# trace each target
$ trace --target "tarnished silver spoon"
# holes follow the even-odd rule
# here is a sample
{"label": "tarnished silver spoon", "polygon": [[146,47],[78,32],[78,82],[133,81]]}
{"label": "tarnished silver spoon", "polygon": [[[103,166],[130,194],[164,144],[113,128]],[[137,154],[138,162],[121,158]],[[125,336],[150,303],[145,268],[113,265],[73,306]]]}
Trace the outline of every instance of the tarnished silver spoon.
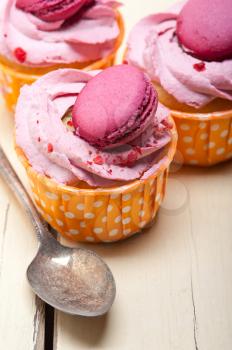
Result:
{"label": "tarnished silver spoon", "polygon": [[89,250],[81,248],[70,248],[62,246],[52,235],[49,231],[45,222],[42,221],[33,203],[9,162],[1,147],[0,148],[0,175],[12,190],[23,206],[32,222],[37,236],[40,243],[39,249],[37,254],[27,269],[27,277],[30,284],[35,293],[43,300],[57,309],[70,314],[86,316],[98,316],[107,312],[110,308],[114,300],[116,291],[115,282],[112,274],[109,268],[103,260],[95,253]]}

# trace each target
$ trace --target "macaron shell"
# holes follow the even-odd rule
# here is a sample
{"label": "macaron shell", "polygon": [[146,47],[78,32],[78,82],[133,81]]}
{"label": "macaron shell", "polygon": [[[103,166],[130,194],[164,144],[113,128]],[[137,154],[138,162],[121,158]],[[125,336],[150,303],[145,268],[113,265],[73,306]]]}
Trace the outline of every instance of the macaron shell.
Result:
{"label": "macaron shell", "polygon": [[31,0],[17,0],[16,5],[19,8],[25,11],[33,14],[37,17],[45,21],[50,22],[54,22],[67,19],[73,15],[83,6],[93,1],[91,0],[74,0],[70,2],[69,0],[35,0],[37,1]]}
{"label": "macaron shell", "polygon": [[118,130],[136,115],[143,104],[144,98],[146,96],[147,82],[144,75],[141,71],[134,67],[126,65],[119,65],[107,69],[99,74],[87,84],[80,94],[75,104],[73,111],[73,121],[74,125],[78,130],[80,136],[91,142],[101,139]]}
{"label": "macaron shell", "polygon": [[193,53],[199,59],[212,61],[228,59],[232,57],[232,0],[189,0],[183,8],[178,17],[176,33],[181,44]]}

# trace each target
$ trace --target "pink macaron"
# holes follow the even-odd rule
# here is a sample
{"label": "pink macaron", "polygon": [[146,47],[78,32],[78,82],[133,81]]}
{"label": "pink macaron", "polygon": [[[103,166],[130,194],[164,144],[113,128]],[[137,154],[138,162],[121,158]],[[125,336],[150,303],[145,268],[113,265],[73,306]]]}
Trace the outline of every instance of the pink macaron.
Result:
{"label": "pink macaron", "polygon": [[73,124],[78,135],[90,143],[100,148],[110,147],[124,144],[138,137],[146,128],[153,119],[157,108],[158,100],[157,94],[152,85],[148,77],[141,71],[134,67],[126,65],[120,65],[108,68],[89,81],[78,97],[72,112]]}
{"label": "pink macaron", "polygon": [[185,48],[192,54],[198,58],[204,60],[212,61],[221,60],[232,58],[232,0],[189,0],[184,6],[178,17],[176,33],[180,43]]}
{"label": "pink macaron", "polygon": [[74,1],[66,0],[16,0],[16,6],[26,12],[31,13],[42,20],[49,22],[54,22],[67,19],[72,16],[85,5],[87,5],[94,0],[72,0]]}

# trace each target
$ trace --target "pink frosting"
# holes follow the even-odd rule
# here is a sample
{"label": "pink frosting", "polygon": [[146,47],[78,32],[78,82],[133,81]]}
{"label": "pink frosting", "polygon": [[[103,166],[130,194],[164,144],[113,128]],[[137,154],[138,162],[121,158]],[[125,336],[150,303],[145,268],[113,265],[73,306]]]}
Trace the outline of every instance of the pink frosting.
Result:
{"label": "pink frosting", "polygon": [[101,59],[109,55],[114,49],[116,41],[119,35],[119,27],[116,18],[116,14],[115,10],[119,5],[118,1],[106,0],[96,0],[93,4],[78,12],[76,16],[66,20],[62,20],[54,22],[47,22],[40,19],[29,13],[24,12],[16,7],[16,0],[1,0],[0,9],[0,54],[4,56],[11,61],[28,66],[35,66],[41,67],[56,64],[67,64],[75,62],[84,62]]}
{"label": "pink frosting", "polygon": [[130,35],[128,43],[128,50],[126,58],[129,64],[133,64],[141,68],[148,73],[153,80],[158,82],[167,92],[173,96],[180,102],[196,108],[203,107],[216,98],[222,98],[232,101],[232,59],[225,60],[221,62],[203,62],[189,54],[185,50],[179,43],[175,35],[177,18],[185,2],[182,2],[166,12],[151,15],[141,20],[133,29]]}
{"label": "pink frosting", "polygon": [[131,142],[119,147],[103,150],[98,149],[76,135],[66,127],[62,121],[63,116],[74,104],[78,95],[86,84],[98,71],[88,73],[71,69],[60,69],[44,76],[30,86],[24,86],[21,91],[16,110],[16,142],[23,150],[33,168],[38,172],[52,178],[60,183],[69,184],[81,180],[92,186],[108,187],[138,179],[142,179],[152,174],[166,157],[163,149],[171,140],[170,126],[168,122],[168,110],[160,104],[154,118],[143,133]]}

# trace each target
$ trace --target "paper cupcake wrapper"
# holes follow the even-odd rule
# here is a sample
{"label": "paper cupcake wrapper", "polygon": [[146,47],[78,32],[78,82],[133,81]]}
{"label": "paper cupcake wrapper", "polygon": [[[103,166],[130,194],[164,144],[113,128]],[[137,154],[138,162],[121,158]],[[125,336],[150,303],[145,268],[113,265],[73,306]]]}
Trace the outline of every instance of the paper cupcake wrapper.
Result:
{"label": "paper cupcake wrapper", "polygon": [[178,134],[177,155],[177,161],[179,160],[185,164],[204,166],[209,166],[228,160],[232,158],[232,110],[229,111],[200,114],[199,112],[195,114],[176,111],[171,111],[171,114],[175,121]]}
{"label": "paper cupcake wrapper", "polygon": [[[111,66],[114,64],[115,58],[117,51],[121,44],[124,37],[124,24],[123,19],[119,11],[117,17],[120,30],[120,34],[117,40],[114,51],[107,57],[103,59],[93,62],[83,63],[76,63],[69,65],[65,65],[61,66],[51,67],[51,69],[45,68],[43,73],[38,74],[38,69],[34,68],[28,68],[21,71],[19,66],[11,63],[10,65],[6,62],[0,60],[0,86],[6,105],[10,112],[14,112],[18,97],[20,92],[20,88],[25,84],[31,84],[40,77],[48,72],[58,68],[64,68],[66,67],[87,70],[85,71],[103,69]],[[39,68],[39,72],[44,69]]]}
{"label": "paper cupcake wrapper", "polygon": [[167,146],[167,154],[163,159],[159,168],[151,177],[145,180],[139,180],[126,185],[109,189],[83,189],[59,184],[47,177],[36,172],[29,164],[23,152],[20,148],[16,147],[16,150],[26,170],[30,183],[35,204],[42,217],[56,230],[66,238],[76,241],[93,242],[112,242],[124,239],[138,232],[152,222],[163,199],[165,192],[168,169],[176,151],[177,135],[175,130],[173,130],[173,138],[171,144]]}

